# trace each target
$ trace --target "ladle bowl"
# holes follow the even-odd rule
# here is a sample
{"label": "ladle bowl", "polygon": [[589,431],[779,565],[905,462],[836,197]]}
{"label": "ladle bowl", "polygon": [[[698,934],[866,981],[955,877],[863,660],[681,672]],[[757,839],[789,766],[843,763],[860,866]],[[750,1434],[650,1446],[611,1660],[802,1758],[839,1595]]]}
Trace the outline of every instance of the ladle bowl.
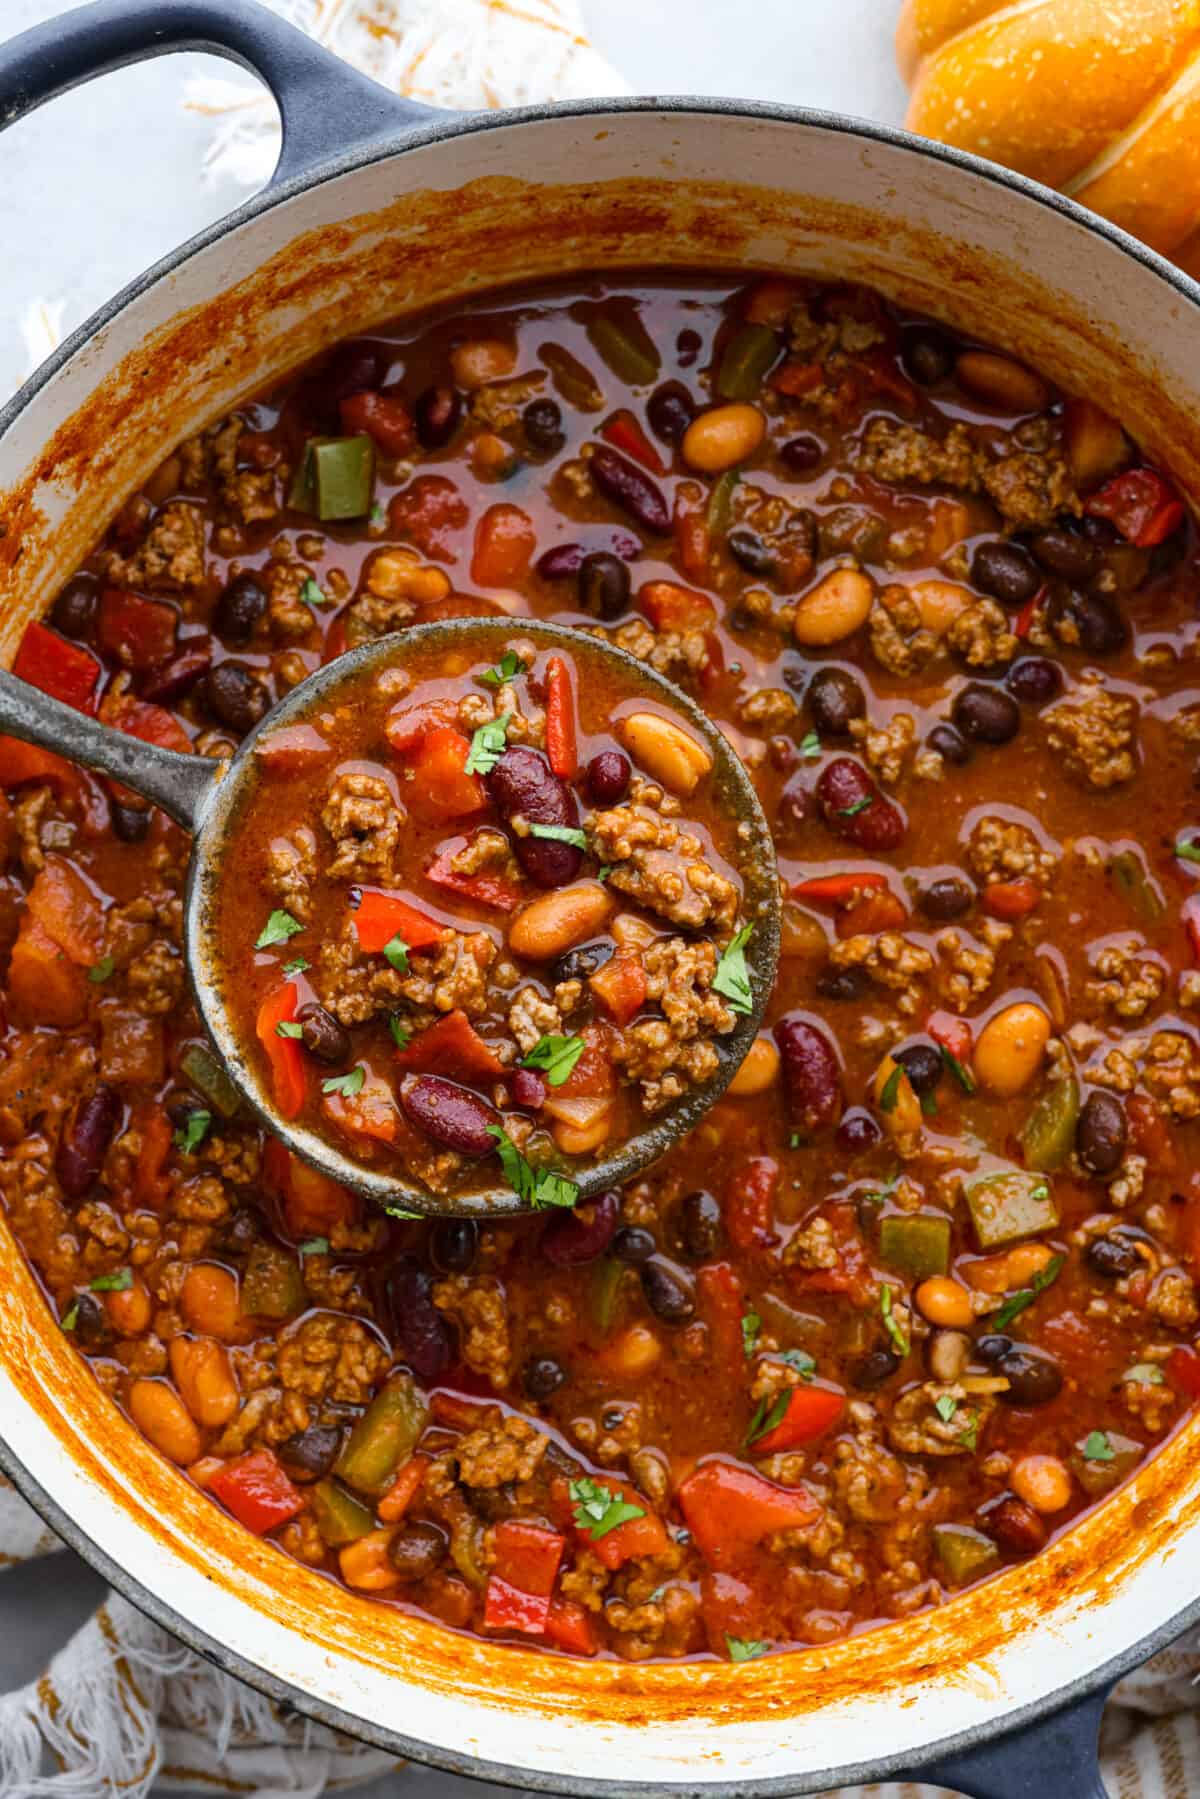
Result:
{"label": "ladle bowl", "polygon": [[362,644],[311,675],[269,711],[227,760],[179,753],[124,735],[42,693],[6,671],[0,671],[0,730],[58,753],[127,785],[166,812],[192,836],[183,925],[183,952],[196,1009],[215,1050],[243,1100],[269,1130],[305,1162],[379,1205],[425,1215],[497,1218],[529,1209],[511,1188],[501,1185],[441,1196],[392,1172],[365,1166],[303,1123],[282,1119],[245,1044],[233,1027],[223,991],[228,972],[218,951],[217,916],[224,853],[262,774],[255,745],[281,727],[301,723],[353,681],[371,682],[375,674],[410,652],[416,657],[454,651],[495,662],[517,635],[536,644],[609,661],[619,681],[683,718],[712,753],[716,808],[736,826],[723,850],[743,883],[743,915],[755,925],[745,951],[753,1003],[731,1032],[713,1040],[719,1061],[715,1074],[606,1154],[568,1168],[583,1200],[627,1180],[659,1158],[690,1129],[725,1090],[755,1037],[773,984],[779,951],[780,895],[773,839],[749,773],[721,730],[684,692],[646,665],[592,632],[520,618],[492,617],[434,621]]}

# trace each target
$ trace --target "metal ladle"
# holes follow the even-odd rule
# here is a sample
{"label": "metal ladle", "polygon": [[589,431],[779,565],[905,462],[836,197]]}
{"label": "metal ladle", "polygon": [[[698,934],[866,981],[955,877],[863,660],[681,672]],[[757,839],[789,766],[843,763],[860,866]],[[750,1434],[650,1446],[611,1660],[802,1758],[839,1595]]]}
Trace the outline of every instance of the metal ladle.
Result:
{"label": "metal ladle", "polygon": [[738,825],[734,847],[722,848],[744,882],[743,914],[755,925],[745,952],[753,1005],[727,1036],[713,1038],[719,1068],[707,1084],[690,1090],[663,1114],[601,1158],[567,1169],[585,1199],[634,1176],[691,1129],[727,1086],[758,1031],[775,976],[779,948],[780,898],[775,847],[752,780],[721,730],[687,695],[643,663],[591,633],[520,617],[455,619],[419,625],[358,647],[312,674],[269,711],[226,761],[171,751],[112,730],[0,669],[0,730],[116,779],[162,809],[193,836],[182,925],[185,960],[198,1014],[235,1087],[264,1125],[303,1160],[375,1202],[430,1216],[468,1216],[491,1219],[518,1214],[527,1208],[505,1185],[461,1195],[440,1196],[409,1180],[359,1164],[302,1124],[279,1118],[268,1091],[231,1027],[223,994],[215,925],[223,850],[258,779],[255,744],[281,727],[302,722],[349,682],[370,682],[377,670],[403,659],[397,653],[460,652],[471,661],[497,661],[514,638],[610,662],[619,687],[661,702],[700,735],[712,756],[718,806]]}

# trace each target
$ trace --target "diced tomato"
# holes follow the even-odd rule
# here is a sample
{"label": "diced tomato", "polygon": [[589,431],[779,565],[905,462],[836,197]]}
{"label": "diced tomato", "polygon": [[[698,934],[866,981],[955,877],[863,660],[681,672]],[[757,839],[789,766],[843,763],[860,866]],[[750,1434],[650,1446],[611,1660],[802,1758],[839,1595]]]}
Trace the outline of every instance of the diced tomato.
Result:
{"label": "diced tomato", "polygon": [[239,1457],[226,1465],[208,1482],[208,1488],[242,1524],[258,1534],[262,1534],[292,1519],[303,1509],[304,1500],[270,1449],[259,1449]]}
{"label": "diced tomato", "polygon": [[256,1023],[256,1033],[271,1065],[274,1102],[284,1119],[295,1118],[303,1107],[306,1089],[304,1056],[297,1038],[278,1035],[277,1025],[295,1021],[298,1004],[298,989],[295,981],[287,981],[265,997],[259,1008]]}
{"label": "diced tomato", "polygon": [[146,742],[186,754],[192,750],[192,743],[178,718],[164,708],[150,702],[139,700],[128,694],[106,696],[101,708],[102,722]]}
{"label": "diced tomato", "polygon": [[472,815],[484,809],[487,798],[479,778],[466,770],[471,748],[470,741],[452,726],[435,728],[423,737],[410,764],[414,777],[405,790],[409,805],[428,819],[455,819]]}
{"label": "diced tomato", "polygon": [[575,698],[567,665],[562,657],[555,655],[550,658],[547,666],[546,731],[546,752],[552,771],[562,779],[570,779],[575,773],[578,765]]}
{"label": "diced tomato", "polygon": [[1109,480],[1084,503],[1087,515],[1109,519],[1125,539],[1138,547],[1147,548],[1160,544],[1183,524],[1184,506],[1173,486],[1154,469],[1144,466],[1125,471]]}
{"label": "diced tomato", "polygon": [[350,1135],[392,1144],[402,1135],[402,1123],[391,1088],[379,1075],[368,1073],[360,1090],[352,1095],[335,1092],[324,1094],[322,1103],[325,1113],[336,1126]]}
{"label": "diced tomato", "polygon": [[694,1543],[714,1568],[730,1567],[765,1537],[779,1530],[809,1526],[820,1516],[818,1504],[804,1488],[781,1488],[745,1467],[727,1461],[714,1459],[704,1462],[679,1486],[678,1501]]}
{"label": "diced tomato", "polygon": [[1130,1128],[1131,1146],[1136,1152],[1146,1157],[1150,1174],[1173,1174],[1177,1165],[1177,1157],[1167,1118],[1157,1102],[1148,1095],[1133,1093],[1126,1102],[1126,1112]]}
{"label": "diced tomato", "polygon": [[742,1320],[747,1308],[743,1286],[733,1266],[726,1261],[702,1266],[697,1272],[696,1281],[701,1315],[709,1330],[719,1362],[736,1367],[743,1352]]}
{"label": "diced tomato", "polygon": [[926,1019],[926,1031],[937,1043],[963,1064],[969,1062],[973,1048],[973,1037],[970,1024],[964,1019],[946,1011],[936,1010]]}
{"label": "diced tomato", "polygon": [[917,409],[918,398],[916,389],[897,367],[891,355],[886,350],[876,349],[859,354],[852,365],[854,375],[867,393],[883,392],[902,412],[911,413]]}
{"label": "diced tomato", "polygon": [[549,1620],[550,1602],[549,1597],[529,1594],[512,1585],[501,1576],[493,1572],[488,1578],[485,1590],[483,1625],[485,1630],[510,1631],[539,1637],[544,1635]]}
{"label": "diced tomato", "polygon": [[557,1099],[599,1098],[610,1095],[615,1090],[615,1077],[611,1046],[612,1034],[602,1022],[595,1022],[583,1029],[584,1049],[565,1081],[552,1091]]}
{"label": "diced tomato", "polygon": [[725,1189],[723,1208],[724,1221],[731,1245],[737,1250],[746,1253],[766,1250],[779,1241],[774,1225],[774,1202],[779,1180],[779,1165],[773,1157],[757,1156],[746,1159],[734,1172]]}
{"label": "diced tomato", "polygon": [[133,1181],[133,1196],[136,1206],[152,1210],[161,1210],[166,1201],[168,1190],[167,1165],[172,1139],[172,1127],[169,1119],[159,1104],[149,1103],[138,1108],[133,1121],[134,1128],[140,1140]]}
{"label": "diced tomato", "polygon": [[463,1011],[455,1009],[415,1036],[406,1048],[397,1050],[395,1060],[402,1069],[426,1073],[437,1073],[467,1081],[497,1078],[504,1074],[505,1068],[485,1040],[478,1034]]}
{"label": "diced tomato", "polygon": [[469,520],[469,509],[452,481],[441,475],[420,475],[393,498],[388,507],[390,528],[399,536],[406,537],[429,557],[449,562],[458,560],[453,548],[455,537],[464,530]]}
{"label": "diced tomato", "polygon": [[1030,877],[1022,876],[1009,881],[994,883],[985,889],[983,900],[984,910],[996,918],[1008,921],[1014,921],[1024,917],[1037,907],[1042,897],[1041,888]]}
{"label": "diced tomato", "polygon": [[512,911],[522,898],[522,888],[516,881],[485,869],[472,874],[460,873],[453,868],[454,859],[467,847],[469,839],[459,836],[442,845],[425,870],[425,877],[431,884],[468,897],[485,906],[500,911]]}
{"label": "diced tomato", "polygon": [[1014,622],[1013,630],[1018,639],[1023,641],[1028,637],[1045,593],[1044,586],[1020,609]]}
{"label": "diced tomato", "polygon": [[22,1022],[70,1030],[82,1022],[87,1010],[88,986],[85,970],[66,957],[62,949],[27,910],[21,919],[18,934],[10,954],[7,983],[9,999],[14,1013]]}
{"label": "diced tomato", "polygon": [[815,1441],[836,1424],[845,1410],[845,1394],[827,1387],[800,1385],[791,1390],[784,1415],[777,1424],[754,1441],[752,1451],[756,1457],[773,1454],[802,1446]]}
{"label": "diced tomato", "polygon": [[409,949],[423,949],[438,943],[444,935],[444,928],[398,895],[379,889],[363,889],[358,907],[352,915],[359,947],[368,954],[381,953],[388,943],[398,934]]}
{"label": "diced tomato", "polygon": [[103,912],[98,897],[74,866],[62,856],[52,854],[47,856],[29,891],[27,905],[29,914],[67,957],[79,967],[90,968],[99,960],[104,933]]}
{"label": "diced tomato", "polygon": [[492,1538],[495,1572],[505,1580],[525,1593],[548,1597],[553,1589],[566,1544],[563,1535],[544,1526],[517,1519],[503,1520],[494,1527]]}
{"label": "diced tomato", "polygon": [[384,389],[363,391],[348,396],[339,402],[339,413],[343,430],[350,435],[368,434],[385,454],[394,457],[406,456],[416,445],[416,437],[413,419],[398,392]]}
{"label": "diced tomato", "polygon": [[65,639],[38,621],[33,621],[26,627],[13,664],[13,672],[22,680],[77,710],[93,711],[95,690],[101,671],[100,663],[84,648]]}
{"label": "diced tomato", "polygon": [[630,410],[622,408],[601,426],[600,435],[615,448],[641,463],[655,475],[664,474],[664,465],[655,448],[648,438],[640,423]]}
{"label": "diced tomato", "polygon": [[1200,963],[1200,894],[1193,894],[1184,902],[1181,915],[1188,937],[1194,960]]}
{"label": "diced tomato", "polygon": [[1172,1351],[1166,1363],[1166,1373],[1172,1384],[1191,1399],[1200,1398],[1200,1354],[1190,1347],[1176,1346]]}
{"label": "diced tomato", "polygon": [[716,624],[717,615],[713,602],[705,595],[668,581],[652,581],[643,584],[637,595],[638,606],[657,630],[679,632],[708,630]]}
{"label": "diced tomato", "polygon": [[620,1029],[630,1023],[644,1005],[647,991],[647,978],[641,961],[633,952],[620,951],[588,978],[588,987],[608,1016]]}
{"label": "diced tomato", "polygon": [[0,786],[10,788],[33,783],[47,783],[53,785],[61,792],[70,792],[78,786],[78,771],[63,758],[52,752],[7,735],[0,735]]}
{"label": "diced tomato", "polygon": [[421,1455],[414,1455],[399,1468],[387,1490],[376,1504],[377,1515],[385,1523],[399,1522],[406,1514],[422,1487],[429,1464],[428,1457]]}
{"label": "diced tomato", "polygon": [[267,1144],[267,1174],[280,1188],[285,1220],[289,1234],[296,1240],[328,1235],[333,1226],[355,1224],[361,1216],[361,1201],[354,1192],[300,1160],[275,1139],[269,1138]]}
{"label": "diced tomato", "polygon": [[[467,1432],[479,1427],[486,1409],[486,1404],[478,1399],[443,1389],[438,1389],[430,1397],[431,1416],[436,1423],[450,1429]],[[563,1482],[564,1495],[567,1488]]]}
{"label": "diced tomato", "polygon": [[321,766],[333,753],[333,749],[312,725],[300,724],[277,729],[254,745],[255,758],[271,773],[293,775],[310,772]]}
{"label": "diced tomato", "polygon": [[790,397],[800,397],[813,391],[824,383],[825,378],[822,364],[815,362],[806,362],[788,359],[768,377],[768,385],[776,391]]}
{"label": "diced tomato", "polygon": [[453,724],[457,711],[456,701],[450,700],[443,702],[422,703],[398,708],[387,717],[384,729],[390,746],[399,756],[406,757],[416,751],[426,736],[435,730]]}
{"label": "diced tomato", "polygon": [[691,580],[706,580],[709,576],[710,536],[702,493],[698,490],[694,493],[688,491],[689,484],[683,484],[676,492],[673,511],[673,528],[679,565],[683,573]]}
{"label": "diced tomato", "polygon": [[882,932],[901,928],[909,916],[903,903],[889,888],[869,893],[838,915],[835,928],[838,939],[845,940],[860,934],[874,935]]}
{"label": "diced tomato", "polygon": [[138,672],[144,672],[167,660],[174,652],[178,626],[178,616],[173,606],[163,601],[151,600],[117,587],[106,587],[101,594],[97,615],[96,635],[99,646],[112,660]]}
{"label": "diced tomato", "polygon": [[791,890],[792,897],[816,904],[840,905],[856,895],[885,890],[888,886],[888,879],[884,874],[872,871],[847,871],[830,875],[807,878],[794,884]]}
{"label": "diced tomato", "polygon": [[596,1653],[598,1645],[595,1629],[590,1615],[579,1602],[558,1597],[551,1601],[545,1627],[546,1640],[555,1647],[570,1653],[590,1656]]}
{"label": "diced tomato", "polygon": [[600,1483],[626,1501],[643,1509],[643,1516],[626,1520],[596,1540],[591,1539],[590,1530],[576,1528],[579,1537],[593,1555],[608,1569],[615,1570],[634,1559],[662,1554],[670,1544],[662,1519],[649,1508],[645,1499],[630,1483],[621,1482],[605,1474]]}
{"label": "diced tomato", "polygon": [[527,511],[510,503],[498,503],[488,508],[477,524],[471,566],[471,582],[484,587],[512,587],[522,580],[527,572],[536,547],[536,531]]}

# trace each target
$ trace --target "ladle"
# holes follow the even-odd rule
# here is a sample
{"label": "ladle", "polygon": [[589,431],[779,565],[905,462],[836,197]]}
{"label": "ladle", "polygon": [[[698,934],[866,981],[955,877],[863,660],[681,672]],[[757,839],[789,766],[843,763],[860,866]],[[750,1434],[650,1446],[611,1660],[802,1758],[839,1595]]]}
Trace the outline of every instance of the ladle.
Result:
{"label": "ladle", "polygon": [[472,660],[496,660],[517,635],[541,646],[610,659],[619,684],[665,703],[700,735],[711,752],[717,805],[737,821],[736,850],[726,850],[744,883],[743,915],[755,925],[746,952],[753,1006],[729,1035],[713,1039],[719,1058],[716,1074],[601,1158],[569,1169],[583,1199],[619,1184],[646,1167],[693,1127],[728,1084],[756,1035],[773,982],[779,950],[780,902],[774,843],[749,774],[719,727],[675,685],[596,634],[558,625],[508,617],[447,620],[418,625],[359,646],[309,676],[268,712],[227,760],[174,752],[110,729],[0,669],[0,731],[49,749],[119,781],[166,812],[193,837],[183,922],[183,948],[196,1009],[224,1067],[242,1096],[268,1129],[303,1160],[379,1204],[431,1216],[501,1217],[527,1209],[505,1185],[461,1195],[437,1196],[422,1186],[359,1163],[299,1122],[283,1121],[230,1023],[224,1002],[214,920],[224,847],[259,776],[254,746],[267,733],[305,720],[335,690],[355,678],[370,683],[377,668],[396,663],[398,648],[420,654],[459,651]]}

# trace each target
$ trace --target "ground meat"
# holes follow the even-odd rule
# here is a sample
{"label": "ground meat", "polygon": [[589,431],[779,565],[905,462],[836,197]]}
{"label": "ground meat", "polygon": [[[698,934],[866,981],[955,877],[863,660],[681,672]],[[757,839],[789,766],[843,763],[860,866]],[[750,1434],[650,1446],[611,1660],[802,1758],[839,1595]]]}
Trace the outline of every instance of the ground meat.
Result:
{"label": "ground meat", "polygon": [[939,635],[921,624],[919,609],[908,587],[898,584],[888,584],[877,595],[868,620],[868,637],[873,657],[886,672],[899,676],[909,676],[920,672],[937,654],[942,644]]}
{"label": "ground meat", "polygon": [[829,955],[829,966],[834,969],[860,968],[875,981],[897,993],[897,1011],[910,1016],[918,1010],[922,1001],[922,983],[934,966],[934,956],[924,946],[911,942],[898,931],[885,931],[876,935],[858,934],[833,945]]}
{"label": "ground meat", "polygon": [[1088,982],[1085,989],[1087,1003],[1098,1010],[1108,1007],[1122,1020],[1135,1021],[1143,1017],[1162,995],[1166,982],[1166,972],[1159,960],[1151,956],[1142,938],[1134,936],[1120,942],[1107,944],[1093,955],[1091,964],[1099,978]]}
{"label": "ground meat", "polygon": [[301,562],[283,559],[273,559],[261,574],[268,594],[268,618],[273,640],[286,642],[306,638],[313,632],[315,625],[313,609],[300,595],[314,579],[311,568]]}
{"label": "ground meat", "polygon": [[956,422],[941,440],[914,426],[882,416],[869,421],[854,454],[854,463],[861,471],[887,483],[910,486],[942,485],[969,492],[978,491],[983,456],[966,425]]}
{"label": "ground meat", "polygon": [[653,941],[643,955],[648,1000],[662,1009],[663,1017],[642,1019],[627,1028],[613,1048],[614,1061],[625,1070],[627,1078],[641,1084],[643,1106],[651,1115],[679,1097],[689,1085],[703,1085],[716,1071],[719,1058],[709,1037],[731,1031],[737,1018],[711,986],[719,957],[712,941],[672,937]]}
{"label": "ground meat", "polygon": [[1134,699],[1108,691],[1097,678],[1085,678],[1076,692],[1047,710],[1043,715],[1051,748],[1065,757],[1068,767],[1094,787],[1105,788],[1132,778],[1136,771],[1136,731],[1138,708]]}
{"label": "ground meat", "polygon": [[1161,1273],[1151,1289],[1147,1302],[1148,1311],[1171,1327],[1180,1330],[1190,1330],[1200,1317],[1195,1284],[1181,1268],[1168,1268]]}
{"label": "ground meat", "polygon": [[452,855],[449,866],[454,873],[465,875],[473,875],[485,870],[500,875],[514,884],[520,881],[521,871],[507,836],[498,830],[484,828],[475,832],[463,847]]}
{"label": "ground meat", "polygon": [[459,1327],[461,1358],[467,1365],[490,1380],[496,1388],[508,1385],[512,1352],[509,1333],[507,1302],[502,1284],[493,1276],[452,1275],[433,1284],[434,1304],[453,1319]]}
{"label": "ground meat", "polygon": [[967,864],[974,878],[983,886],[1008,882],[1021,876],[1031,879],[1044,889],[1048,887],[1057,864],[1055,851],[1044,848],[1032,828],[1023,824],[989,816],[981,819],[972,832],[967,851]]}
{"label": "ground meat", "polygon": [[731,529],[750,533],[763,548],[763,574],[781,593],[795,592],[813,572],[816,543],[816,529],[812,513],[779,494],[771,493],[744,480],[735,487],[731,505]]}
{"label": "ground meat", "polygon": [[70,848],[75,836],[74,825],[58,816],[53,789],[44,786],[31,788],[20,794],[12,808],[18,858],[23,872],[31,878],[44,868],[46,853]]}
{"label": "ground meat", "polygon": [[790,1267],[794,1266],[810,1272],[827,1271],[836,1268],[840,1262],[840,1253],[829,1218],[819,1214],[793,1233],[786,1244],[783,1253],[783,1262]]}
{"label": "ground meat", "polygon": [[515,995],[508,1014],[509,1028],[523,1055],[527,1055],[543,1036],[562,1033],[563,1018],[557,1005],[547,1000],[531,985],[524,985]]}
{"label": "ground meat", "polygon": [[435,1014],[461,1010],[471,1017],[481,1016],[488,1008],[487,976],[497,956],[497,946],[486,932],[467,933],[448,931],[437,946],[421,952],[410,952],[408,973],[398,977],[398,992],[411,1007],[431,1010]]}
{"label": "ground meat", "polygon": [[1190,1119],[1200,1115],[1200,1053],[1194,1039],[1180,1031],[1163,1030],[1155,1033],[1146,1051],[1143,1073],[1146,1084],[1157,1098],[1161,1099],[1175,1119]]}
{"label": "ground meat", "polygon": [[902,712],[893,715],[885,724],[877,725],[867,719],[853,719],[849,726],[851,735],[857,742],[864,758],[884,784],[893,785],[899,781],[916,743],[917,735],[916,721],[910,713]]}
{"label": "ground meat", "polygon": [[176,1010],[182,997],[185,972],[183,962],[173,947],[159,938],[128,966],[127,987],[129,997],[144,1016],[163,1016]]}
{"label": "ground meat", "polygon": [[[973,1452],[984,1416],[993,1403],[990,1398],[983,1402],[977,1394],[967,1395],[960,1385],[926,1381],[904,1392],[894,1405],[886,1426],[888,1438],[893,1448],[907,1454],[922,1454],[943,1457]],[[936,1409],[937,1401],[949,1397],[956,1401],[955,1410],[947,1420]]]}
{"label": "ground meat", "polygon": [[[1162,1429],[1176,1403],[1172,1387],[1164,1380],[1152,1382],[1139,1378],[1125,1378],[1121,1382],[1119,1391],[1122,1402],[1128,1410],[1149,1433],[1153,1434]],[[1150,1355],[1142,1359],[1150,1366],[1156,1365]]]}
{"label": "ground meat", "polygon": [[363,590],[345,611],[347,642],[351,647],[397,630],[411,621],[420,606],[445,599],[451,590],[449,578],[441,568],[422,561],[416,550],[406,547],[389,547],[374,555],[365,568]]}
{"label": "ground meat", "polygon": [[799,715],[798,704],[791,694],[782,688],[758,688],[738,699],[736,707],[739,722],[748,728],[766,735],[776,735],[787,731],[795,722]]}
{"label": "ground meat", "polygon": [[561,1592],[565,1598],[574,1600],[590,1612],[598,1613],[603,1609],[604,1597],[611,1577],[608,1569],[590,1550],[582,1549],[576,1555],[574,1566],[563,1573],[560,1584]]}
{"label": "ground meat", "polygon": [[340,1404],[364,1406],[390,1367],[390,1356],[374,1333],[361,1321],[326,1312],[304,1319],[280,1341],[275,1367],[282,1386],[311,1402],[331,1401]]}
{"label": "ground meat", "polygon": [[541,369],[529,374],[508,380],[489,383],[476,389],[471,398],[469,410],[471,419],[491,431],[500,432],[511,429],[519,422],[522,410],[545,387],[546,375]]}
{"label": "ground meat", "polygon": [[1051,525],[1060,513],[1076,508],[1078,504],[1063,457],[1056,449],[1047,451],[1024,450],[1002,457],[982,471],[982,487],[1001,513],[1007,528],[1014,530],[1036,530]]}
{"label": "ground meat", "polygon": [[701,840],[664,815],[661,808],[649,802],[657,790],[644,787],[639,803],[627,803],[590,816],[586,822],[593,852],[601,862],[612,865],[607,884],[675,924],[696,930],[714,925],[721,929],[731,929],[737,915],[738,895],[736,886],[709,864]]}
{"label": "ground meat", "polygon": [[106,552],[102,559],[106,576],[117,584],[137,589],[177,590],[201,585],[205,574],[204,556],[205,534],[204,516],[200,509],[186,502],[174,501],[164,506],[155,518],[142,542],[132,556],[126,558],[115,552]]}
{"label": "ground meat", "polygon": [[1139,1201],[1143,1192],[1148,1164],[1146,1158],[1129,1151],[1123,1157],[1114,1180],[1108,1185],[1107,1196],[1110,1204],[1119,1210]]}
{"label": "ground meat", "polygon": [[987,668],[1010,662],[1017,652],[1020,642],[1009,628],[1008,616],[994,599],[986,598],[975,601],[956,616],[945,631],[946,645],[969,666],[975,668]]}
{"label": "ground meat", "polygon": [[1012,928],[993,920],[984,920],[980,928],[985,941],[981,942],[956,929],[943,930],[937,937],[939,961],[937,980],[940,993],[955,1011],[966,1012],[974,1001],[986,992],[995,975],[997,950],[1013,936]]}
{"label": "ground meat", "polygon": [[190,491],[200,491],[211,482],[215,483],[225,506],[244,524],[269,520],[277,516],[276,475],[272,469],[239,469],[237,461],[239,445],[245,428],[241,419],[235,415],[184,443],[180,449],[183,486]]}
{"label": "ground meat", "polygon": [[310,884],[317,876],[316,850],[318,841],[310,827],[301,824],[293,837],[280,836],[273,839],[267,850],[265,884],[270,893],[298,922],[308,924],[311,918]]}
{"label": "ground meat", "polygon": [[839,1440],[834,1450],[835,1462],[832,1475],[835,1492],[849,1514],[860,1523],[875,1525],[895,1518],[908,1486],[908,1476],[904,1465],[874,1437],[857,1434],[851,1438]]}
{"label": "ground meat", "polygon": [[461,1482],[468,1487],[493,1489],[514,1481],[532,1479],[549,1445],[549,1438],[524,1417],[498,1414],[484,1425],[468,1433],[452,1452]]}
{"label": "ground meat", "polygon": [[611,641],[626,652],[647,663],[659,673],[669,678],[684,683],[708,665],[711,653],[710,635],[705,630],[671,631],[655,631],[644,618],[636,617],[625,621],[611,633]]}
{"label": "ground meat", "polygon": [[327,871],[332,878],[366,882],[377,881],[386,884],[393,880],[403,815],[384,779],[356,771],[337,776],[331,785],[321,815],[322,824],[336,844],[336,854]]}

